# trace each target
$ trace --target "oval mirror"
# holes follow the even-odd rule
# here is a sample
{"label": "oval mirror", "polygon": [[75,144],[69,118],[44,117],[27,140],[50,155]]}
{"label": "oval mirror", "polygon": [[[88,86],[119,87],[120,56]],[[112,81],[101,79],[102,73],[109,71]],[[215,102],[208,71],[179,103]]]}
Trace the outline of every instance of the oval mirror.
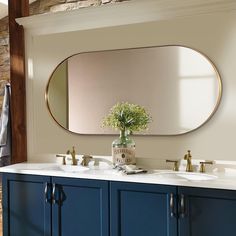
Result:
{"label": "oval mirror", "polygon": [[211,118],[218,106],[221,96],[221,80],[216,68],[208,58],[196,50],[181,46],[162,46],[160,47],[152,47],[92,52],[74,55],[68,58],[58,65],[52,74],[47,85],[46,97],[47,105],[52,116],[57,123],[64,128],[72,132],[82,134],[112,134],[117,132],[108,129],[104,130],[101,126],[101,121],[108,112],[112,106],[118,102],[127,102],[142,105],[151,115],[153,120],[145,134],[152,135],[176,135],[189,132],[198,128]]}

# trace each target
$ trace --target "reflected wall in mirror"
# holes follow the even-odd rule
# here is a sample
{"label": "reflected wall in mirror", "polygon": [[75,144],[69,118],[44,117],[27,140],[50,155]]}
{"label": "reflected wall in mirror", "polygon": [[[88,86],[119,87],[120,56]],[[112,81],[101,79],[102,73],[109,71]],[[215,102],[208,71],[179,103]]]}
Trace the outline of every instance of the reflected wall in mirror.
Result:
{"label": "reflected wall in mirror", "polygon": [[80,134],[112,134],[116,132],[101,127],[101,120],[108,113],[110,108],[118,102],[127,102],[137,104],[144,106],[151,115],[153,120],[145,134],[150,135],[176,135],[189,132],[198,128],[211,118],[218,106],[221,96],[221,88],[222,86],[219,74],[216,68],[208,58],[199,52],[190,48],[179,46],[161,46],[155,47],[102,51],[83,53],[71,56],[58,65],[49,80],[46,93],[46,101],[51,115],[58,124],[69,131]]}

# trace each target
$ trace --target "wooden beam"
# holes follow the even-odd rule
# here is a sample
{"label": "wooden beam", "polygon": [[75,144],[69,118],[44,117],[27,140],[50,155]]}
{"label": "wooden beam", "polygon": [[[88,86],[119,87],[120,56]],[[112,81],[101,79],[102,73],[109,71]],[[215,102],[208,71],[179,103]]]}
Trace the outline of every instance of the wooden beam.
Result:
{"label": "wooden beam", "polygon": [[12,137],[12,163],[17,163],[22,162],[27,160],[27,146],[26,123],[26,100],[25,77],[25,57],[24,36],[24,32],[23,27],[18,25],[15,20],[16,18],[28,16],[29,14],[29,0],[8,0],[9,26],[9,32],[10,54],[10,70],[11,92],[11,115]]}

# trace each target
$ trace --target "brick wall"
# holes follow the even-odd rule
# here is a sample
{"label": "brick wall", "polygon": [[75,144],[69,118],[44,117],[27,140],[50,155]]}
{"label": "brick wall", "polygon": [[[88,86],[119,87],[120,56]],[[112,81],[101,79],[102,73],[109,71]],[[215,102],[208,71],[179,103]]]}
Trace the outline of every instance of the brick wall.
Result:
{"label": "brick wall", "polygon": [[[110,4],[125,1],[130,1],[128,0],[37,0],[30,5],[30,15],[40,14],[50,12],[63,11],[70,10],[87,7],[97,6],[105,4]],[[10,72],[9,49],[9,40],[8,21],[8,17],[4,17],[6,18],[0,19],[0,109],[1,109],[3,89],[5,85],[10,79]]]}
{"label": "brick wall", "polygon": [[10,74],[10,70],[9,51],[9,40],[8,21],[8,17],[6,17],[0,20],[0,110],[2,106],[2,101],[3,97],[2,97],[5,84],[9,82]]}
{"label": "brick wall", "polygon": [[38,0],[30,5],[30,13],[31,15],[35,14],[39,14],[47,12],[52,12],[61,11],[70,10],[87,7],[93,6],[97,6],[105,4],[109,4],[117,2],[128,1],[126,0]]}

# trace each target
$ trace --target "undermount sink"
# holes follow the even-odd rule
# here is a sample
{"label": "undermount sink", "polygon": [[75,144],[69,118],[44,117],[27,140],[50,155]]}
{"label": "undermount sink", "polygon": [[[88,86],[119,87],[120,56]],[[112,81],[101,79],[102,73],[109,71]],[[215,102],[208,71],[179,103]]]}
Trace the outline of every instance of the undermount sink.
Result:
{"label": "undermount sink", "polygon": [[78,165],[63,165],[59,166],[59,169],[66,172],[79,172],[87,170],[89,170],[89,168],[84,166]]}
{"label": "undermount sink", "polygon": [[199,173],[187,172],[183,172],[177,171],[179,172],[169,171],[157,171],[153,173],[156,175],[157,175],[162,178],[168,179],[185,180],[196,181],[213,180],[217,178],[217,176],[209,174]]}

